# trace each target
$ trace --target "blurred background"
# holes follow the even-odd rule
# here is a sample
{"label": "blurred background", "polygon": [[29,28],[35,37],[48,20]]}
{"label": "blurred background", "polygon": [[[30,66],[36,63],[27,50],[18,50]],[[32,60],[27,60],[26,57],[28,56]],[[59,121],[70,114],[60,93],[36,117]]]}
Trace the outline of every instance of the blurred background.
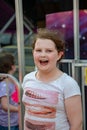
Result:
{"label": "blurred background", "polygon": [[62,33],[64,40],[65,38],[66,44],[65,56],[64,58],[59,65],[60,69],[64,71],[75,78],[79,84],[81,89],[82,94],[83,108],[83,115],[84,123],[83,121],[84,126],[83,130],[87,130],[86,123],[87,125],[87,0],[0,0],[0,51],[6,51],[11,53],[15,56],[16,62],[17,70],[14,76],[17,78],[20,83],[22,83],[22,82],[24,75],[36,69],[36,67],[34,64],[32,53],[32,49],[31,45],[32,43],[33,37],[36,33],[38,28],[43,28],[45,27],[51,29],[56,29]]}

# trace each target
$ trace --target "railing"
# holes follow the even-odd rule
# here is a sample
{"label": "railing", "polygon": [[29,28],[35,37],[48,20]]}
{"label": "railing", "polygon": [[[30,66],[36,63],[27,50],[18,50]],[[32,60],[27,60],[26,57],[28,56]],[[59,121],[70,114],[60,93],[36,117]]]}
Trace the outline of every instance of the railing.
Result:
{"label": "railing", "polygon": [[59,67],[64,71],[70,75],[77,81],[79,85],[81,90],[82,100],[83,114],[83,130],[86,130],[87,128],[87,95],[86,97],[87,93],[87,61],[85,60],[86,61],[82,60],[79,60],[79,62],[74,60],[62,60],[60,66]]}
{"label": "railing", "polygon": [[[16,78],[9,74],[6,74],[2,73],[4,74],[0,73],[0,78],[7,78],[5,79],[9,78],[12,79],[12,80],[16,86],[18,91],[18,103],[19,101],[18,105],[19,103],[18,107],[19,119],[18,123],[19,121],[19,130],[23,130],[23,129],[22,126],[23,128],[22,123],[22,112],[21,107],[22,109],[21,102],[21,90],[22,92],[21,88],[22,88],[20,84],[19,83]],[[8,85],[8,81],[6,81],[7,85],[7,89],[6,87],[7,91],[7,95],[8,103],[8,130],[10,130],[10,115],[9,102],[9,97],[8,90],[9,86]]]}

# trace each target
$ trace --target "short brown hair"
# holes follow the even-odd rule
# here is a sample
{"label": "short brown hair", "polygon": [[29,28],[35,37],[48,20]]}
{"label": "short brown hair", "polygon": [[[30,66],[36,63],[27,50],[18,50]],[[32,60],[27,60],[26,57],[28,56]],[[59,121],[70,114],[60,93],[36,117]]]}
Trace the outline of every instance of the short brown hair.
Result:
{"label": "short brown hair", "polygon": [[[59,34],[61,33],[57,31],[59,30],[50,30],[46,28],[41,28],[37,30],[37,34],[35,35],[34,40],[32,46],[33,50],[34,49],[36,41],[38,38],[44,39],[48,39],[52,40],[55,44],[55,46],[58,52],[62,51],[65,52],[65,41],[63,39],[61,34]],[[64,55],[61,57],[62,58]]]}
{"label": "short brown hair", "polygon": [[0,73],[8,73],[12,68],[11,69],[12,65],[16,64],[15,63],[14,56],[12,54],[5,52],[0,52]]}

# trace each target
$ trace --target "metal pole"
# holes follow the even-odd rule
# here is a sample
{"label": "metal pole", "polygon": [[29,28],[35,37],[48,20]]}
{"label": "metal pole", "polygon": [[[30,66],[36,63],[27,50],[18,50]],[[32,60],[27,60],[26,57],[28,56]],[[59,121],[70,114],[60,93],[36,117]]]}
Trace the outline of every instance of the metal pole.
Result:
{"label": "metal pole", "polygon": [[[19,72],[19,80],[21,85],[23,78],[25,74],[25,59],[24,55],[25,57],[24,53],[25,55],[24,50],[24,38],[23,23],[23,19],[22,4],[22,0],[15,0],[15,5],[16,19],[16,25],[17,35],[17,39],[18,53],[18,58]],[[22,113],[21,117],[22,119],[21,128],[22,126],[21,130],[23,130],[23,126],[24,118],[23,120],[24,116],[23,118],[24,114],[24,109],[22,106],[22,112],[20,113]],[[22,101],[22,89],[21,91],[21,103]]]}
{"label": "metal pole", "polygon": [[18,61],[19,67],[19,79],[20,83],[22,83],[23,77],[25,74],[25,68],[24,70],[25,64],[24,49],[24,39],[23,24],[23,19],[22,4],[22,0],[15,0],[15,4],[16,18],[16,23],[17,37],[18,52],[18,59],[19,63]]}
{"label": "metal pole", "polygon": [[[6,87],[7,95],[7,99],[8,103],[7,101],[8,105],[8,130],[10,130],[10,108],[9,104],[10,106],[9,101],[9,86],[7,78],[6,80],[7,86]],[[5,77],[8,78],[8,76]]]}
{"label": "metal pole", "polygon": [[75,61],[79,60],[80,54],[79,40],[79,0],[73,0],[73,16],[74,20],[73,18],[74,32],[74,57]]}
{"label": "metal pole", "polygon": [[85,83],[85,79],[83,78],[87,78],[83,75],[85,75],[84,72],[85,74],[84,70],[85,72],[85,67],[87,67],[87,63],[73,63],[72,66],[72,73],[73,71],[72,75],[76,80],[76,68],[82,67],[81,68],[81,73],[82,71],[81,76],[82,74],[81,85],[80,85],[82,88],[81,87],[82,91],[82,99],[83,113],[83,130],[86,130],[86,121],[85,117],[86,113],[85,106],[85,88],[84,90],[85,84],[87,87],[87,83]]}
{"label": "metal pole", "polygon": [[82,99],[83,111],[83,129],[86,130],[86,111],[85,107],[86,109],[85,105],[86,107],[85,100],[86,100],[85,95],[85,88],[87,85],[86,83],[85,85],[85,75],[84,77],[85,69],[87,67],[82,66],[82,85],[81,83],[82,87]]}
{"label": "metal pole", "polygon": [[13,15],[4,26],[0,31],[0,34],[4,32],[9,26],[13,21],[15,17],[15,14],[13,14]]}

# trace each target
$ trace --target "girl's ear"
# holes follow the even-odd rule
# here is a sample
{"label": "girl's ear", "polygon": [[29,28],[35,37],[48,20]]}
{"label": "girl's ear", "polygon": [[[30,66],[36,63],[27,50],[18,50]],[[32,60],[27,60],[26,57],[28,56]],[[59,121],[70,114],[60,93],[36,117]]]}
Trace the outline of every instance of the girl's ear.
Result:
{"label": "girl's ear", "polygon": [[16,65],[12,65],[12,68],[11,66],[13,73],[16,71]]}
{"label": "girl's ear", "polygon": [[58,52],[58,61],[64,56],[64,52],[63,51],[59,51],[61,52]]}

